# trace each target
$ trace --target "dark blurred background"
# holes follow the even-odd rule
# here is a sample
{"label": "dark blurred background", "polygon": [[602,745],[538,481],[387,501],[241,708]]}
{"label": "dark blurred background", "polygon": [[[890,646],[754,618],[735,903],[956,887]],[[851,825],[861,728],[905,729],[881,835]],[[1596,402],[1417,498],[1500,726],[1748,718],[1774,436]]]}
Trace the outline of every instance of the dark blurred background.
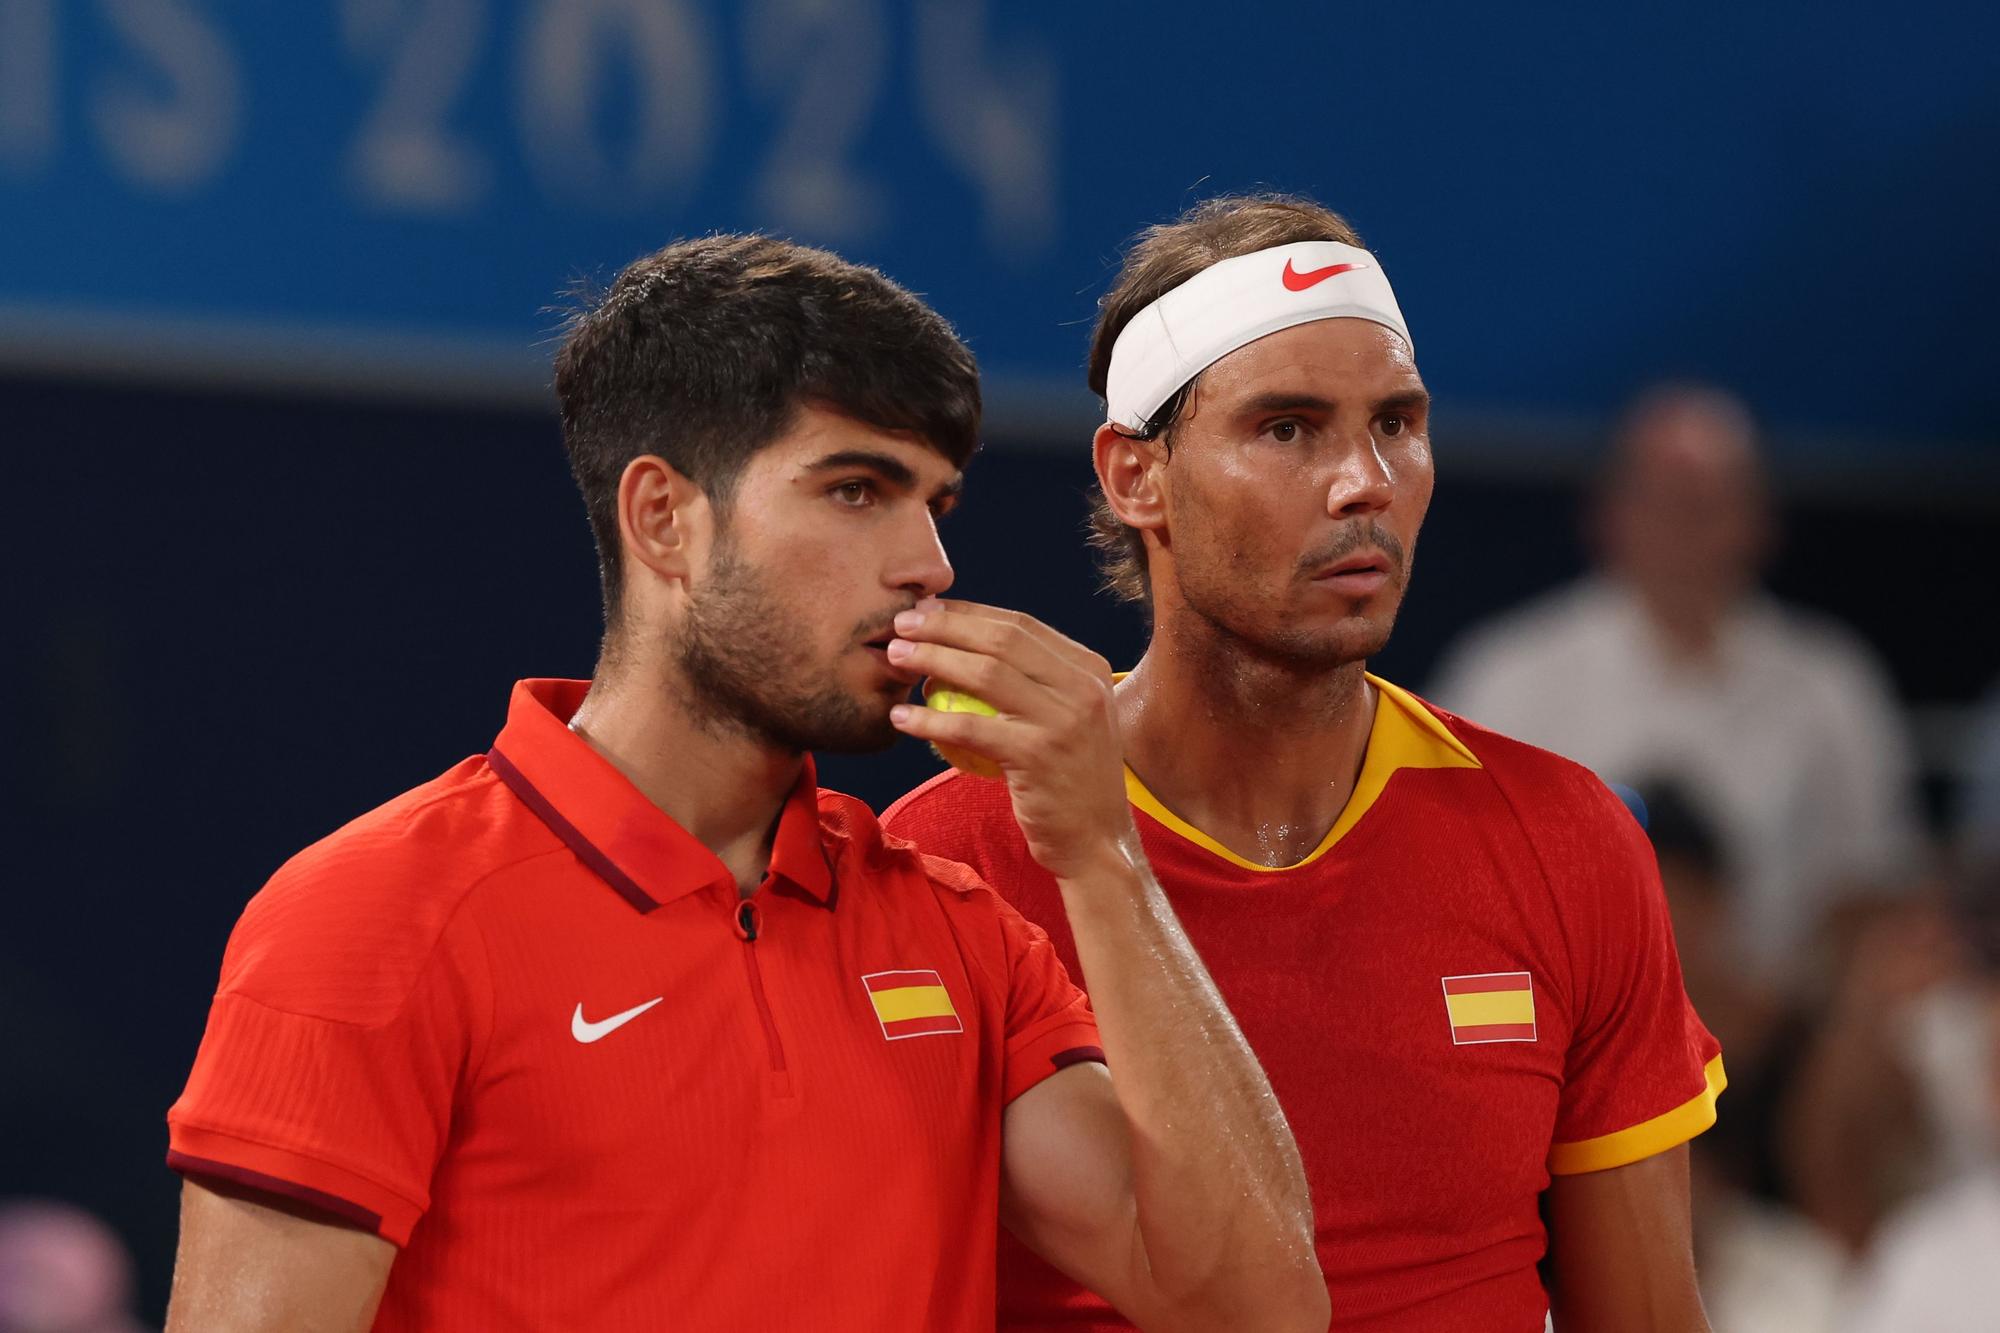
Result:
{"label": "dark blurred background", "polygon": [[[1695,994],[1705,1010],[1748,1006],[1751,1051],[1811,1049],[1837,1013],[1982,985],[1969,835],[1980,699],[2000,673],[2000,388],[1992,314],[2000,295],[2000,97],[1988,16],[1972,7],[1774,4],[1748,12],[1395,7],[842,3],[831,0],[359,0],[276,8],[213,0],[0,0],[0,546],[6,591],[0,677],[7,923],[0,931],[0,1328],[86,1328],[8,1314],[41,1245],[89,1246],[39,1213],[9,1232],[5,1198],[67,1200],[109,1224],[103,1302],[158,1325],[170,1270],[178,1181],[164,1169],[164,1115],[193,1058],[229,925],[266,876],[302,844],[488,744],[517,676],[589,673],[599,624],[590,540],[561,455],[546,380],[563,292],[679,235],[754,226],[833,246],[924,292],[968,337],[989,375],[988,443],[946,533],[965,595],[1023,607],[1126,662],[1142,642],[1137,618],[1100,595],[1080,537],[1095,409],[1080,372],[1093,307],[1129,234],[1211,192],[1265,187],[1307,192],[1352,217],[1394,277],[1432,391],[1440,481],[1411,601],[1378,672],[1421,689],[1462,630],[1583,572],[1582,507],[1622,403],[1656,380],[1696,378],[1739,393],[1756,416],[1782,525],[1765,582],[1780,600],[1841,621],[1884,669],[1909,746],[1924,847],[1829,910],[1812,952],[1753,997]],[[1730,1051],[1747,1134],[1712,1166],[1801,1284],[1868,1273],[1878,1225],[1963,1165],[1923,1111],[1925,1070],[1910,1062],[1910,1146],[1858,1200],[1785,1151],[1796,1087],[1838,1100],[1841,1064],[1772,1073]],[[884,804],[935,768],[912,748],[822,763],[823,780]],[[1855,952],[1908,961],[1892,981],[1853,975]],[[1802,1296],[1781,1328],[1825,1329]]]}

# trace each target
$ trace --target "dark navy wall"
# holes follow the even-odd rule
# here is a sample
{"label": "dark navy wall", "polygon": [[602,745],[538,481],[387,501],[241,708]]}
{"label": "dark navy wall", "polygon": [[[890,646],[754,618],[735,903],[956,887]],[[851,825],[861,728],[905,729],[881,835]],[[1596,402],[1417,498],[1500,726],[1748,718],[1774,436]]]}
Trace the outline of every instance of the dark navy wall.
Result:
{"label": "dark navy wall", "polygon": [[[589,672],[598,624],[589,538],[547,415],[191,393],[0,380],[0,418],[10,432],[0,510],[6,648],[0,663],[0,787],[7,852],[0,977],[0,1189],[75,1197],[113,1219],[140,1249],[149,1302],[164,1297],[176,1185],[162,1167],[163,1115],[191,1061],[228,929],[246,899],[285,857],[338,824],[488,744],[516,676]],[[1968,699],[1999,668],[1984,630],[2000,565],[2000,513],[1974,504],[1946,514],[1858,492],[1794,509],[1780,589],[1849,616],[1891,656],[1905,690],[1920,700]],[[1087,473],[1081,438],[1070,453],[993,444],[972,469],[968,501],[945,529],[966,595],[1024,607],[1125,662],[1141,643],[1136,617],[1098,597],[1079,535]],[[1458,466],[1462,442],[1439,440],[1442,477],[1412,599],[1380,670],[1419,684],[1444,639],[1468,621],[1573,571],[1572,498],[1555,480],[1503,480]],[[828,759],[825,779],[882,804],[935,768],[923,750],[907,745],[882,757]]]}

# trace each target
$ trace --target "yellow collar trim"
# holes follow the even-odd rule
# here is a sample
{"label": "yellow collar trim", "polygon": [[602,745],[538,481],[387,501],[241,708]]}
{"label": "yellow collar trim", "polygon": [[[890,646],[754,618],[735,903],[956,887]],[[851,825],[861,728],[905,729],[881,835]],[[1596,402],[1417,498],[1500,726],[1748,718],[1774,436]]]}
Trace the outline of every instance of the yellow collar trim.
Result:
{"label": "yellow collar trim", "polygon": [[1370,674],[1366,678],[1378,691],[1378,700],[1361,771],[1349,800],[1333,827],[1311,853],[1292,866],[1275,867],[1259,864],[1238,855],[1167,808],[1145,786],[1128,765],[1124,772],[1129,802],[1164,827],[1235,866],[1267,874],[1296,869],[1322,857],[1363,818],[1383,792],[1394,773],[1400,769],[1479,768],[1481,762],[1419,700],[1401,688]]}

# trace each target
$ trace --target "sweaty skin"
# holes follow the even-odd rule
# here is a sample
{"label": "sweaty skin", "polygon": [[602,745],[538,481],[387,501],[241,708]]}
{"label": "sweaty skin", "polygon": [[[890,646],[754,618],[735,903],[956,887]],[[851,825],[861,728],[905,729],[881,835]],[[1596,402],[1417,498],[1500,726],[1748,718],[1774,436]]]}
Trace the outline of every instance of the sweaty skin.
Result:
{"label": "sweaty skin", "polygon": [[[935,525],[959,489],[955,467],[922,442],[807,406],[790,429],[747,463],[725,516],[694,483],[655,456],[628,465],[617,495],[627,582],[623,618],[572,727],[644,795],[719,856],[747,893],[763,879],[778,814],[813,744],[863,748],[903,732],[997,757],[1038,855],[1061,882],[1092,979],[1099,1027],[1111,1065],[1073,1064],[1014,1100],[1003,1119],[1003,1219],[1053,1263],[1103,1294],[1140,1327],[1172,1333],[1231,1328],[1321,1333],[1330,1313],[1314,1247],[1311,1206],[1295,1144],[1263,1074],[1152,878],[1127,809],[1108,665],[1027,616],[936,599],[953,579]],[[170,1326],[174,1333],[354,1333],[370,1325],[396,1251],[375,1236],[216,1194],[187,1183]],[[947,714],[900,703],[923,674],[990,699],[1002,715]]]}
{"label": "sweaty skin", "polygon": [[1015,816],[1033,856],[1058,881],[1116,1083],[1099,1066],[1074,1067],[1017,1099],[1006,1114],[1006,1214],[1010,1227],[1033,1248],[1147,1329],[1325,1328],[1329,1307],[1314,1251],[1311,1201],[1297,1151],[1270,1085],[1149,870],[1127,805],[1110,666],[1104,659],[1026,616],[970,603],[928,599],[898,618],[889,658],[976,694],[998,710],[994,716],[901,706],[891,716],[908,734],[991,757],[1006,775]]}
{"label": "sweaty skin", "polygon": [[[1362,319],[1331,319],[1295,326],[1246,345],[1202,372],[1167,446],[1102,425],[1093,440],[1098,479],[1117,518],[1145,534],[1155,629],[1145,657],[1116,689],[1129,765],[1164,805],[1238,855],[1259,865],[1292,865],[1316,848],[1351,799],[1377,706],[1364,663],[1385,646],[1404,592],[1434,484],[1427,395],[1407,343],[1392,330]],[[1562,1333],[1707,1333],[1693,1268],[1685,1147],[1626,1166],[1554,1179],[1546,1195],[1552,1304]],[[1374,574],[1343,579],[1335,572],[1349,561],[1368,562]]]}

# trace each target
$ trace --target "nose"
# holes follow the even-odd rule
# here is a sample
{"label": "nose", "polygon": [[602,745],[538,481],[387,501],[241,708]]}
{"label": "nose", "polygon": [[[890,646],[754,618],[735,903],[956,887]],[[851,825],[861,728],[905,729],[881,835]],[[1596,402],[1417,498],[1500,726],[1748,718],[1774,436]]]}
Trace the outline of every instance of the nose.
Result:
{"label": "nose", "polygon": [[1329,514],[1337,518],[1363,517],[1377,514],[1388,507],[1395,495],[1395,476],[1371,431],[1343,453],[1328,483],[1326,501]]}
{"label": "nose", "polygon": [[886,582],[892,586],[912,594],[917,598],[942,595],[954,582],[955,572],[945,552],[933,516],[926,510],[906,546],[889,572]]}

